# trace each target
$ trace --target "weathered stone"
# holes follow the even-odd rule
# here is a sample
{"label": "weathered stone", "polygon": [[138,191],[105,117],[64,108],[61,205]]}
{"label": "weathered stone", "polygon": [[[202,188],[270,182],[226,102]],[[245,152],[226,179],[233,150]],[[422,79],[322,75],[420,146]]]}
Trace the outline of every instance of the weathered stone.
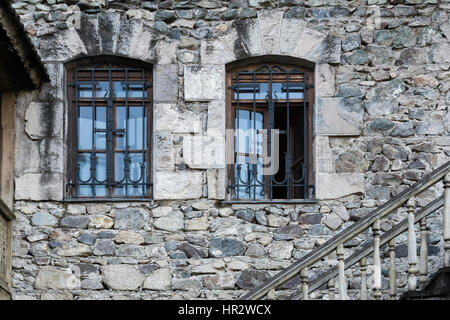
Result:
{"label": "weathered stone", "polygon": [[90,221],[89,224],[89,228],[100,229],[108,229],[112,228],[114,224],[114,220],[111,218],[107,216],[103,215],[95,215],[89,217]]}
{"label": "weathered stone", "polygon": [[98,239],[96,242],[95,246],[93,251],[94,255],[102,256],[105,255],[113,255],[116,249],[116,247],[113,241],[108,239]]}
{"label": "weathered stone", "polygon": [[371,101],[373,102],[369,102],[365,103],[364,107],[366,112],[370,115],[375,116],[380,116],[385,115],[392,114],[394,110],[394,107],[392,103],[384,101]]}
{"label": "weathered stone", "polygon": [[325,236],[330,234],[330,232],[328,228],[326,226],[316,224],[318,225],[313,225],[309,228],[308,233],[313,236]]}
{"label": "weathered stone", "polygon": [[176,172],[155,172],[155,180],[154,199],[196,199],[202,197],[202,189],[203,181],[201,172],[195,171],[180,171]]}
{"label": "weathered stone", "polygon": [[159,64],[154,67],[155,86],[154,84],[154,100],[158,102],[176,102],[178,97],[178,74],[177,70],[178,66],[175,64]]}
{"label": "weathered stone", "polygon": [[63,182],[63,178],[62,174],[56,173],[28,173],[15,178],[15,199],[18,200],[33,200],[32,201],[49,200],[61,201],[63,196],[62,190],[64,190],[62,182]]}
{"label": "weathered stone", "polygon": [[369,186],[367,189],[366,193],[368,197],[369,197],[372,199],[389,199],[390,197],[390,189],[389,187],[381,186]]}
{"label": "weathered stone", "polygon": [[135,267],[128,265],[108,265],[106,266],[102,266],[101,268],[103,279],[108,288],[115,290],[137,290],[141,286],[144,281],[144,277],[142,275]]}
{"label": "weathered stone", "polygon": [[202,282],[199,280],[190,278],[186,279],[182,279],[174,278],[172,280],[172,290],[179,290],[196,291],[201,289],[202,287]]}
{"label": "weathered stone", "polygon": [[370,168],[371,171],[375,171],[375,172],[379,171],[384,172],[388,170],[390,165],[389,161],[385,156],[381,155],[379,156],[378,156],[372,164]]}
{"label": "weathered stone", "polygon": [[276,259],[290,259],[292,254],[293,249],[293,245],[291,242],[281,241],[275,241],[268,245],[268,252],[270,257]]}
{"label": "weathered stone", "polygon": [[366,172],[369,166],[369,161],[365,160],[363,155],[360,151],[348,149],[341,153],[339,155],[335,162],[336,173],[362,173]]}
{"label": "weathered stone", "polygon": [[333,230],[336,230],[342,225],[342,221],[340,217],[336,214],[335,213],[331,213],[331,214],[326,215],[323,220],[323,223],[328,227]]}
{"label": "weathered stone", "polygon": [[217,290],[234,289],[236,281],[234,275],[232,274],[219,274],[221,275],[204,276],[203,279],[203,286],[211,290]]}
{"label": "weathered stone", "polygon": [[66,243],[60,247],[56,250],[56,254],[67,257],[78,256],[88,256],[92,255],[92,252],[90,246],[80,243]]}
{"label": "weathered stone", "polygon": [[154,271],[146,278],[143,285],[143,289],[153,290],[156,291],[165,290],[169,290],[171,289],[172,281],[172,275],[169,269],[167,268],[162,268]]}
{"label": "weathered stone", "polygon": [[122,244],[120,243],[129,244],[133,244],[138,245],[144,243],[144,238],[139,234],[134,232],[126,231],[120,231],[118,235],[116,236],[115,241],[117,243]]}
{"label": "weathered stone", "polygon": [[184,228],[184,216],[182,212],[180,211],[174,211],[164,216],[159,218],[154,221],[153,226],[157,229],[174,232],[175,231],[183,230]]}
{"label": "weathered stone", "polygon": [[224,217],[228,217],[234,214],[234,212],[232,208],[228,207],[224,208],[219,209],[219,216]]}
{"label": "weathered stone", "polygon": [[290,221],[290,217],[285,217],[271,214],[267,216],[267,225],[270,227],[279,227],[286,226]]}
{"label": "weathered stone", "polygon": [[235,239],[229,238],[212,238],[210,244],[209,253],[211,257],[219,257],[236,256],[243,255],[246,249],[245,245],[240,241]]}
{"label": "weathered stone", "polygon": [[411,47],[415,45],[417,41],[417,37],[415,33],[411,28],[405,26],[401,26],[398,30],[393,42],[394,47],[397,48],[407,47]]}
{"label": "weathered stone", "polygon": [[322,215],[321,213],[315,213],[311,214],[305,213],[307,214],[301,214],[299,217],[299,223],[302,224],[317,224],[321,223]]}
{"label": "weathered stone", "polygon": [[196,66],[185,66],[184,73],[185,88],[184,95],[186,101],[209,101],[223,98],[223,93],[222,76],[224,71],[222,67],[213,65],[198,65]]}
{"label": "weathered stone", "polygon": [[360,48],[361,44],[361,38],[359,34],[353,34],[349,36],[342,40],[342,48],[345,52],[354,50]]}
{"label": "weathered stone", "polygon": [[416,134],[423,135],[433,135],[442,134],[445,130],[445,129],[442,122],[440,121],[429,121],[427,122],[418,122],[416,128]]}
{"label": "weathered stone", "polygon": [[352,135],[360,135],[362,130],[362,119],[363,115],[361,105],[347,104],[342,99],[336,98],[316,98],[316,104],[317,108],[316,117],[317,124],[316,125],[317,134],[330,136],[337,135],[341,136]]}
{"label": "weathered stone", "polygon": [[180,250],[185,253],[187,257],[197,259],[202,258],[202,256],[198,250],[192,245],[188,243],[183,243],[179,246],[179,250]]}
{"label": "weathered stone", "polygon": [[186,227],[186,231],[204,231],[208,229],[209,225],[207,218],[208,217],[203,217],[201,218],[195,218],[188,221],[187,222]]}
{"label": "weathered stone", "polygon": [[34,288],[38,290],[53,290],[57,289],[67,290],[71,290],[80,288],[80,281],[72,272],[70,269],[71,268],[63,269],[47,266],[42,266],[39,270],[34,283]]}
{"label": "weathered stone", "polygon": [[264,283],[270,279],[270,275],[267,271],[247,270],[243,270],[239,276],[236,281],[236,285],[240,288],[244,290],[250,290]]}
{"label": "weathered stone", "polygon": [[[364,193],[364,179],[363,174],[359,173],[352,173],[330,174],[322,173],[317,175],[316,192],[316,197],[319,199],[335,199],[346,196],[352,194]],[[335,188],[338,184],[340,188]]]}
{"label": "weathered stone", "polygon": [[277,233],[286,235],[299,236],[304,234],[304,231],[297,225],[285,225],[287,226],[279,227],[276,231]]}
{"label": "weathered stone", "polygon": [[114,253],[115,256],[131,257],[142,260],[142,259],[146,258],[147,254],[145,248],[137,245],[128,244],[124,244],[118,246]]}
{"label": "weathered stone", "polygon": [[246,256],[248,256],[256,258],[263,257],[266,255],[266,251],[262,245],[260,244],[250,244],[247,249],[245,253]]}
{"label": "weathered stone", "polygon": [[353,65],[364,65],[369,63],[369,57],[366,51],[362,50],[358,50],[350,54],[345,57],[348,63],[352,64]]}
{"label": "weathered stone", "polygon": [[33,226],[55,226],[59,223],[56,217],[48,213],[44,212],[36,212],[31,219],[31,222]]}
{"label": "weathered stone", "polygon": [[253,222],[254,218],[255,218],[255,214],[252,210],[246,209],[240,209],[236,211],[235,214],[236,217],[244,220],[249,222]]}
{"label": "weathered stone", "polygon": [[266,224],[267,226],[267,217],[263,210],[262,212],[261,210],[256,212],[255,213],[255,218],[258,223],[265,226]]}
{"label": "weathered stone", "polygon": [[77,240],[79,242],[89,245],[94,245],[97,238],[96,235],[95,235],[88,233],[85,232],[84,234],[83,232]]}
{"label": "weathered stone", "polygon": [[307,250],[309,250],[314,249],[316,241],[313,239],[299,239],[294,242],[294,247],[298,249]]}
{"label": "weathered stone", "polygon": [[88,227],[89,223],[89,217],[87,216],[67,216],[61,220],[60,225],[63,227],[70,228],[85,229]]}
{"label": "weathered stone", "polygon": [[398,137],[396,136],[403,137],[407,137],[413,135],[414,135],[414,123],[411,121],[406,122],[398,123],[395,129],[392,131],[391,136]]}
{"label": "weathered stone", "polygon": [[126,208],[128,209],[117,209],[114,211],[115,219],[114,229],[131,230],[135,230],[142,229],[147,223],[149,219],[149,215],[146,210],[142,209]]}

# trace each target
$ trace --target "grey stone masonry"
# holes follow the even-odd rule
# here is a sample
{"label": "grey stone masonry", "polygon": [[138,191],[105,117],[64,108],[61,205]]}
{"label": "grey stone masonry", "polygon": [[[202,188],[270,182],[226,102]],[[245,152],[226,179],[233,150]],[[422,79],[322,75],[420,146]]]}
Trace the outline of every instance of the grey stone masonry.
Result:
{"label": "grey stone masonry", "polygon": [[[18,93],[15,114],[15,211],[17,218],[13,224],[13,299],[236,299],[337,234],[450,159],[450,0],[309,0],[303,1],[217,0],[158,1],[52,0],[15,0],[12,4],[46,67],[51,81],[38,90]],[[68,63],[84,57],[101,55],[130,58],[153,66],[152,108],[152,198],[147,201],[67,202],[65,198],[67,150],[68,107],[66,93],[66,74]],[[310,203],[230,203],[226,201],[228,180],[226,166],[216,159],[226,156],[227,70],[243,61],[297,64],[314,69],[314,99],[308,106],[313,109],[311,151],[315,202]],[[429,218],[431,270],[438,266],[442,243],[438,238],[440,215]],[[416,196],[421,207],[442,193],[442,184]],[[335,264],[336,258],[332,254],[310,271],[310,279],[317,277],[325,266]],[[400,209],[380,224],[386,229],[404,219],[404,210]],[[279,291],[286,296],[302,285],[296,276]],[[360,271],[349,270],[349,290],[359,286]],[[215,159],[196,157],[196,152],[211,149]],[[365,238],[345,245],[347,251],[364,242]],[[406,289],[406,279],[399,279],[399,289]],[[406,257],[400,257],[403,269],[407,268]],[[327,299],[327,292],[317,297]]]}

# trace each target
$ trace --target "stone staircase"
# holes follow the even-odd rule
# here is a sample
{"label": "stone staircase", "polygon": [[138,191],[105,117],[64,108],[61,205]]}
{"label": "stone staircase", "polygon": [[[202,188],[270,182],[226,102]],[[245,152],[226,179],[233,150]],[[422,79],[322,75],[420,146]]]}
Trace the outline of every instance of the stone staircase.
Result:
{"label": "stone staircase", "polygon": [[[385,203],[361,219],[265,282],[240,298],[244,300],[263,299],[270,300],[280,298],[302,300],[315,299],[358,299],[362,300],[373,299],[450,299],[450,161],[449,161]],[[441,238],[443,242],[443,267],[433,274],[429,272],[428,235],[427,218],[438,216],[437,211],[443,207]],[[443,180],[444,194],[416,210],[416,196],[434,186],[438,185]],[[380,222],[394,214],[406,203],[407,217],[382,234]],[[406,233],[407,259],[396,256],[397,243]],[[295,277],[300,277],[300,289],[288,293],[281,288]],[[361,236],[366,240],[356,247],[348,244]],[[407,281],[401,293],[398,286],[401,275]],[[348,286],[351,279],[353,285],[355,278],[359,280],[358,286]],[[316,276],[310,276],[313,269],[322,271]],[[335,261],[335,265],[330,265],[329,261]],[[350,274],[352,279],[346,276]]]}

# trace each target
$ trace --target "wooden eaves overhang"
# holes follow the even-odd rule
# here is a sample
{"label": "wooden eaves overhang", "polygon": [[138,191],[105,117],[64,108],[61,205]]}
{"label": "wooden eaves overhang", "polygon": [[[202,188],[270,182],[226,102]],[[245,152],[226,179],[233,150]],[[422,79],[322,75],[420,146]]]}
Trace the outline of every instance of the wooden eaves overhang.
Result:
{"label": "wooden eaves overhang", "polygon": [[2,0],[0,3],[0,91],[31,90],[39,88],[42,84],[49,81],[49,77],[36,50],[27,34],[19,17],[11,6],[11,0]]}

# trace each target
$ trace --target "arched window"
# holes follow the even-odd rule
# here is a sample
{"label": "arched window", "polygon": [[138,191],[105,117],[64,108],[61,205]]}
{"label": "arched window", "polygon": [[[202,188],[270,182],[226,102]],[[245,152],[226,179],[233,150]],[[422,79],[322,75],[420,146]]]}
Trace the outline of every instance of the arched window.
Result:
{"label": "arched window", "polygon": [[151,196],[151,168],[152,82],[152,71],[147,66],[111,58],[100,57],[94,60],[78,62],[67,71],[68,133],[68,157],[67,170],[68,176],[66,198],[93,199],[147,198]]}
{"label": "arched window", "polygon": [[248,64],[227,71],[227,86],[229,90],[227,97],[227,129],[234,129],[233,164],[229,164],[227,169],[228,183],[229,200],[259,201],[263,200],[267,201],[305,199],[312,199],[314,192],[312,170],[312,124],[314,93],[313,85],[314,81],[312,69],[289,64],[284,64],[263,62],[256,64]]}

